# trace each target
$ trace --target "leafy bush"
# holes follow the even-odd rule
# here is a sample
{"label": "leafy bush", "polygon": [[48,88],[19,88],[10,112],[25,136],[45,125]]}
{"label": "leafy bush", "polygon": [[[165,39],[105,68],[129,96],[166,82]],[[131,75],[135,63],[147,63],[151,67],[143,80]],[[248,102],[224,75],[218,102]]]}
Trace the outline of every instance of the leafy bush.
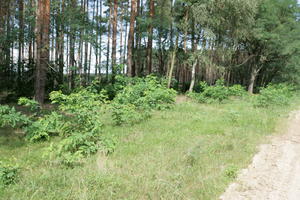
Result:
{"label": "leafy bush", "polygon": [[28,126],[24,128],[26,135],[27,139],[32,142],[40,141],[41,140],[49,140],[50,136],[55,135],[61,134],[63,130],[64,126],[64,116],[56,112],[52,112],[51,114],[41,117]]}
{"label": "leafy bush", "polygon": [[102,103],[106,101],[107,97],[104,92],[99,93],[95,93],[87,90],[88,89],[79,89],[78,91],[70,94],[71,95],[66,95],[64,94],[60,91],[54,91],[50,93],[50,99],[52,103],[56,103],[59,105],[59,109],[66,112],[71,113],[78,113],[83,110],[88,110],[100,107]]}
{"label": "leafy bush", "polygon": [[188,94],[187,92],[187,96],[196,101],[199,103],[212,103],[213,101],[213,100],[211,101],[203,95],[202,94],[202,93],[189,92]]}
{"label": "leafy bush", "polygon": [[170,108],[175,101],[176,91],[166,88],[162,82],[156,77],[152,76],[148,76],[145,78],[140,78],[127,85],[122,91],[118,93],[113,102],[111,107],[113,119],[115,123],[119,125],[125,123],[134,123],[144,119],[150,116],[150,111],[153,109],[165,109]]}
{"label": "leafy bush", "polygon": [[[13,127],[22,126],[28,140],[32,142],[43,140],[49,140],[51,136],[58,135],[63,138],[51,148],[50,155],[64,163],[70,165],[74,162],[78,162],[82,157],[95,153],[100,149],[108,153],[112,152],[115,147],[115,140],[111,137],[104,137],[102,133],[102,117],[101,113],[104,109],[107,102],[107,96],[105,90],[98,93],[90,88],[85,89],[81,88],[67,96],[60,91],[55,91],[50,94],[50,98],[53,103],[58,104],[57,110],[53,111],[49,114],[42,114],[38,116],[34,115],[30,117],[21,114],[14,109],[7,106],[0,106],[0,125],[5,126],[9,125]],[[38,105],[35,101],[24,98],[21,98],[19,102],[22,105],[28,106],[35,110],[39,109]],[[103,146],[107,144],[107,148]]]}
{"label": "leafy bush", "polygon": [[17,127],[21,127],[30,123],[31,121],[27,116],[22,114],[22,113],[16,111],[14,107],[4,106],[0,105],[0,127],[2,127],[9,126],[13,128]]}
{"label": "leafy bush", "polygon": [[230,87],[228,87],[228,92],[229,94],[227,95],[231,96],[235,96],[240,97],[244,96],[248,94],[244,87],[238,84],[236,84]]}
{"label": "leafy bush", "polygon": [[[49,114],[27,117],[14,109],[7,106],[0,106],[0,127],[6,126],[17,127],[15,126],[22,127],[28,140],[32,142],[43,140],[49,140],[51,136],[58,135],[62,137],[61,141],[54,145],[54,147],[50,153],[60,160],[69,165],[74,161],[78,161],[83,157],[96,152],[100,149],[108,153],[112,152],[115,146],[113,138],[103,137],[101,133],[102,129],[101,114],[102,108],[107,102],[107,96],[105,90],[98,93],[90,88],[85,89],[81,88],[67,96],[60,91],[55,91],[50,94],[50,98],[52,102],[58,104],[58,111],[53,111]],[[33,111],[40,110],[38,103],[32,100],[25,98],[20,98],[19,104],[30,107]],[[107,148],[103,147],[108,144]]]}
{"label": "leafy bush", "polygon": [[[99,93],[95,93],[87,90],[88,89],[82,89],[69,95],[65,95],[58,91],[53,92],[49,95],[53,103],[57,103],[59,105],[59,109],[63,115],[63,124],[60,123],[48,124],[55,133],[59,128],[59,134],[65,138],[56,145],[52,152],[61,159],[63,163],[71,164],[71,161],[79,161],[84,156],[92,154],[98,151],[106,143],[101,141],[108,139],[101,136],[102,128],[101,116],[102,106],[105,105],[107,98],[104,91]],[[113,151],[110,145],[108,152]],[[62,119],[60,115],[54,115],[60,119]]]}
{"label": "leafy bush", "polygon": [[281,106],[288,105],[289,103],[289,101],[292,96],[292,89],[294,89],[290,86],[283,84],[274,85],[270,84],[265,88],[261,88],[260,90],[260,94],[253,97],[253,105],[256,107],[262,107],[277,106]]}
{"label": "leafy bush", "polygon": [[222,102],[225,100],[229,99],[230,96],[243,96],[247,93],[246,92],[243,87],[239,85],[235,85],[230,87],[225,86],[224,81],[225,80],[219,79],[221,80],[217,80],[215,85],[214,86],[210,86],[205,82],[200,82],[201,93],[195,93],[193,92],[188,94],[189,97],[201,103],[207,103]]}
{"label": "leafy bush", "polygon": [[21,97],[20,99],[19,97],[18,104],[21,105],[22,105],[30,108],[32,112],[33,111],[38,111],[40,108],[40,106],[38,102],[34,100],[26,98],[27,97]]}
{"label": "leafy bush", "polygon": [[122,104],[114,102],[112,105],[111,109],[112,111],[112,116],[114,121],[116,125],[120,125],[125,123],[132,124],[137,123],[141,120],[150,117],[150,113],[148,109],[140,110],[134,105],[132,104]]}
{"label": "leafy bush", "polygon": [[18,167],[5,164],[0,161],[0,186],[4,187],[11,184],[15,183],[17,181],[19,172],[19,168]]}

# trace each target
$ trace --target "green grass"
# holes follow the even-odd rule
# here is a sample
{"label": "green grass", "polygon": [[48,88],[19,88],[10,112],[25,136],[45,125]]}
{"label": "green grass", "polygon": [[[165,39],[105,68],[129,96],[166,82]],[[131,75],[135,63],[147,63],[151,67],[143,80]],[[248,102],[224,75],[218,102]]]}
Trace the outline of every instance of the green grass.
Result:
{"label": "green grass", "polygon": [[23,200],[63,200],[67,199],[74,200],[124,199],[128,200],[143,199],[197,199],[206,200],[217,199],[236,175],[238,170],[247,166],[257,149],[257,145],[267,141],[266,136],[274,133],[279,119],[286,119],[289,111],[296,106],[281,108],[255,109],[246,101],[234,100],[224,104],[207,105],[188,102],[178,104],[171,110],[156,112],[152,118],[139,124],[131,126],[114,127],[107,122],[104,130],[104,134],[114,134],[118,140],[117,150],[108,157],[98,154],[87,159],[85,165],[72,169],[68,169],[49,162],[43,158],[44,149],[50,143],[27,144],[10,130],[0,130],[0,158],[18,164],[21,168],[21,177],[18,183],[0,191],[0,199]]}

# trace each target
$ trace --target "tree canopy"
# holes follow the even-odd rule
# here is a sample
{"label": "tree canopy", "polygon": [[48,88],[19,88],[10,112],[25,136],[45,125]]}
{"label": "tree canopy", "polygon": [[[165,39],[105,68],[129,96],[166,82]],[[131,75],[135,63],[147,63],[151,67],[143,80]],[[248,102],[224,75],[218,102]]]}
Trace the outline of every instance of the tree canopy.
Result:
{"label": "tree canopy", "polygon": [[[63,89],[71,90],[79,86],[89,85],[93,79],[98,79],[104,84],[114,83],[115,74],[124,74],[141,77],[152,73],[162,77],[167,76],[171,78],[170,86],[182,91],[192,88],[191,82],[205,81],[213,85],[219,78],[224,79],[227,84],[241,84],[248,87],[250,93],[260,86],[264,86],[271,82],[289,81],[295,83],[299,83],[299,60],[298,56],[300,44],[299,7],[296,0],[133,0],[129,1],[121,0],[59,0],[55,1],[45,0],[8,0],[0,5],[0,86],[1,90],[11,91],[18,95],[34,96],[41,91],[34,90],[34,83],[40,83],[47,93],[55,89]],[[39,21],[39,12],[46,4],[50,5],[49,13],[43,13],[43,19]],[[40,77],[39,69],[46,72],[46,76]],[[48,19],[50,28],[42,27]],[[44,51],[43,57],[38,56]],[[40,67],[43,62],[45,67]],[[41,33],[43,37],[39,40]]]}

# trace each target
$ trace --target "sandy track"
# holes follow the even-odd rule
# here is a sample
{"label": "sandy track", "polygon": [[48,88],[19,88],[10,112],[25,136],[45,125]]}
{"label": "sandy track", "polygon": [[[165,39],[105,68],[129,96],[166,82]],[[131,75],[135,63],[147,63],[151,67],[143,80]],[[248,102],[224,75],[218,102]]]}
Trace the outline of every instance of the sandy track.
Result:
{"label": "sandy track", "polygon": [[273,138],[270,144],[265,144],[260,146],[259,153],[254,156],[253,161],[248,167],[247,169],[242,170],[238,177],[236,182],[231,184],[220,198],[222,200],[300,200],[300,110],[291,113],[287,128],[285,134]]}

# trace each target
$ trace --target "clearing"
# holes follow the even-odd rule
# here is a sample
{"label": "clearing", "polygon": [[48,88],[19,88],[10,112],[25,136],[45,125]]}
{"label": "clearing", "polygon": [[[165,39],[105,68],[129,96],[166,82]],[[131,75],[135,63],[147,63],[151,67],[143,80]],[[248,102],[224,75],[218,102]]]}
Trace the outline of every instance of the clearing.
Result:
{"label": "clearing", "polygon": [[[114,134],[118,141],[116,151],[107,157],[100,154],[88,157],[84,165],[70,169],[45,160],[45,155],[50,142],[56,142],[60,138],[55,138],[49,142],[39,143],[27,143],[18,134],[8,129],[0,129],[0,158],[11,163],[17,163],[21,170],[20,178],[18,182],[0,191],[0,199],[7,200],[72,200],[125,199],[129,200],[142,199],[158,199],[207,200],[218,199],[228,186],[235,178],[238,171],[248,166],[256,152],[259,144],[266,143],[267,136],[274,132],[280,119],[283,123],[288,118],[289,112],[299,105],[298,97],[290,107],[254,108],[248,100],[234,99],[222,104],[199,104],[183,99],[179,99],[173,109],[155,112],[153,117],[138,124],[115,127],[110,120],[104,121],[103,134]],[[296,146],[292,146],[291,154],[284,163],[295,161]],[[286,140],[286,144],[297,145],[292,141]],[[287,137],[295,141],[296,138]],[[280,176],[275,178],[281,180]]]}
{"label": "clearing", "polygon": [[291,113],[289,122],[284,134],[273,138],[270,144],[261,145],[259,153],[255,155],[252,162],[247,169],[242,170],[236,182],[230,185],[226,192],[222,195],[220,199],[225,200],[244,200],[248,199],[255,200],[298,200],[300,197],[300,110]]}

